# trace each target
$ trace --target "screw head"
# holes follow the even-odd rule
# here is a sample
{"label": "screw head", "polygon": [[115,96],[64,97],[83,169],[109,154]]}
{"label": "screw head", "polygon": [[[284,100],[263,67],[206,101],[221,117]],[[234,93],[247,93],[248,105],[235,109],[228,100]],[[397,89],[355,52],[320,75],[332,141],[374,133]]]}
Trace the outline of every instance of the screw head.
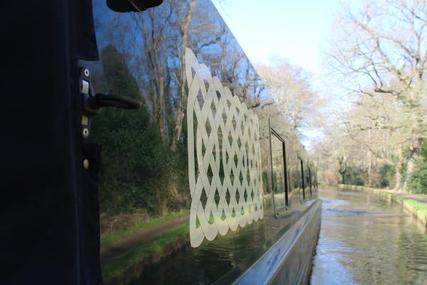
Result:
{"label": "screw head", "polygon": [[88,159],[84,159],[83,162],[83,166],[85,169],[89,169],[90,163]]}
{"label": "screw head", "polygon": [[83,129],[82,133],[84,138],[88,138],[90,133],[88,128],[83,128]]}
{"label": "screw head", "polygon": [[84,75],[87,77],[89,77],[90,74],[89,69],[85,68],[84,71]]}

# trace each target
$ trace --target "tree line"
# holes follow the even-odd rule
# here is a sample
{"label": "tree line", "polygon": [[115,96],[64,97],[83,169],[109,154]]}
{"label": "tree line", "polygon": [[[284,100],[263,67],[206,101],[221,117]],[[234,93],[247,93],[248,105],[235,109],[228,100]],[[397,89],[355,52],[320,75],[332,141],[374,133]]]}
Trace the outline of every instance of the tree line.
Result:
{"label": "tree line", "polygon": [[427,94],[425,73],[427,66],[427,0],[380,0],[378,1],[363,1],[361,7],[357,8],[350,5],[342,7],[335,31],[336,37],[328,54],[330,71],[334,77],[339,79],[337,84],[342,90],[341,95],[352,99],[345,112],[333,112],[325,129],[325,138],[314,150],[317,162],[322,171],[321,175],[324,183],[340,183],[364,185],[427,193],[427,150],[426,134]]}

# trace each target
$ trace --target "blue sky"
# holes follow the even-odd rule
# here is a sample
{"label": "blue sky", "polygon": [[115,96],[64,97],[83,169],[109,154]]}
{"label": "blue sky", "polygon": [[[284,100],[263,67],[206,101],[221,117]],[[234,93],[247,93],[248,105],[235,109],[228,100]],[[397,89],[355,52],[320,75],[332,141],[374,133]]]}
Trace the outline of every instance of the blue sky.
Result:
{"label": "blue sky", "polygon": [[215,4],[242,47],[253,63],[266,62],[277,57],[285,58],[293,64],[300,66],[313,73],[320,73],[322,69],[322,55],[332,31],[332,27],[339,4],[339,0],[266,0],[262,1],[256,0],[213,0]]}
{"label": "blue sky", "polygon": [[[292,64],[301,67],[312,75],[312,87],[320,94],[329,99],[329,104],[334,104],[335,99],[331,93],[331,87],[325,84],[323,68],[325,63],[324,58],[330,40],[333,36],[333,27],[340,5],[340,0],[266,0],[262,1],[256,0],[212,0],[252,63],[267,63],[277,58],[283,58]],[[303,131],[305,137],[302,142],[308,149],[317,141],[322,138],[322,131],[317,129],[308,129]]]}

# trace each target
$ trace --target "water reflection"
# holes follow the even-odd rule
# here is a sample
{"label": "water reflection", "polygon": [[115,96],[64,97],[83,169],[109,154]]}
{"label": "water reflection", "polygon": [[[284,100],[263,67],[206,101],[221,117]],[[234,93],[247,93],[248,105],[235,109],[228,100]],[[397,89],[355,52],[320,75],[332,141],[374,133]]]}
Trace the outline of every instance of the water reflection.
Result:
{"label": "water reflection", "polygon": [[[301,211],[297,210],[277,219],[269,216],[257,223],[252,224],[235,232],[230,232],[226,237],[220,238],[208,243],[203,243],[199,248],[192,248],[188,247],[184,248],[175,254],[161,260],[151,266],[136,268],[133,273],[127,276],[128,280],[124,284],[138,285],[143,284],[231,284],[259,258],[280,237],[300,218],[304,212],[301,208]],[[136,272],[141,269],[144,272]]]}
{"label": "water reflection", "polygon": [[[272,209],[273,200],[269,169],[269,117],[277,113],[275,105],[262,105],[270,96],[261,79],[210,0],[167,0],[160,6],[141,13],[115,13],[108,8],[105,0],[93,0],[94,20],[100,59],[96,62],[79,62],[89,69],[94,90],[98,93],[126,96],[144,103],[140,110],[126,111],[112,109],[102,110],[92,119],[91,141],[102,146],[102,155],[99,180],[101,233],[101,253],[110,252],[101,256],[104,284],[198,284],[219,281],[228,284],[243,272],[285,232],[307,208],[302,199],[302,177],[299,158],[306,160],[304,150],[296,134],[287,127],[281,115],[271,122],[271,127],[285,138],[288,149],[291,186],[289,205],[284,214],[276,219]],[[188,46],[195,54],[198,62],[205,64],[210,72],[242,102],[259,115],[260,127],[261,149],[263,187],[256,187],[265,194],[263,198],[264,220],[223,236],[194,250],[189,248],[187,223],[179,221],[191,207],[192,197],[189,181],[189,134],[194,127],[186,121],[193,109],[187,109],[189,89],[186,79],[185,64],[185,50]],[[217,174],[240,182],[244,174],[233,171],[232,175]],[[217,113],[217,106],[205,104],[212,111],[203,110],[203,114]],[[276,189],[277,199],[283,207],[283,190]],[[233,195],[225,195],[226,205],[234,198],[240,199],[240,193]],[[219,195],[201,195],[202,207],[209,197],[216,199]],[[212,168],[207,168],[207,184],[211,185]],[[277,172],[283,189],[284,176],[283,169]],[[213,126],[209,123],[204,125],[210,137]],[[222,129],[216,133],[220,139],[224,134]],[[202,155],[207,150],[200,144]],[[278,156],[278,163],[283,162],[283,157]],[[235,140],[238,144],[242,143],[240,138]],[[233,123],[233,134],[237,132]],[[215,150],[221,150],[219,143]]]}
{"label": "water reflection", "polygon": [[263,222],[253,224],[237,232],[231,232],[226,239],[219,239],[212,242],[204,244],[198,248],[185,248],[177,254],[164,259],[160,262],[149,267],[144,270],[144,274],[130,282],[129,284],[174,284],[178,282],[180,284],[210,284],[214,282],[218,284],[230,284],[258,258],[271,244],[272,237],[268,234],[274,231]]}
{"label": "water reflection", "polygon": [[427,284],[427,237],[424,232],[413,223],[412,218],[402,212],[401,208],[396,205],[391,205],[381,200],[377,196],[354,192],[337,192],[333,190],[326,190],[321,193],[323,202],[322,211],[322,226],[311,280],[311,284]]}

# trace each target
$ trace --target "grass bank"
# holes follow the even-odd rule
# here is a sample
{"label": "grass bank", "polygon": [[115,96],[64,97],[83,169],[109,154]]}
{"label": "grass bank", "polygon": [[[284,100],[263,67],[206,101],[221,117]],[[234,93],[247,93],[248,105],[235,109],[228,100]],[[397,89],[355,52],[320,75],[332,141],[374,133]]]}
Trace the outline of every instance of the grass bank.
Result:
{"label": "grass bank", "polygon": [[113,284],[118,285],[127,283],[131,280],[137,278],[142,274],[145,267],[157,262],[162,258],[172,254],[188,244],[189,244],[188,234],[189,232],[189,227],[188,223],[182,223],[170,229],[161,232],[154,238],[148,242],[142,242],[131,247],[126,251],[118,255],[103,261],[102,266],[104,285]]}
{"label": "grass bank", "polygon": [[151,218],[145,222],[132,225],[125,229],[122,229],[111,232],[106,233],[101,235],[101,252],[107,249],[115,243],[119,241],[129,237],[137,233],[144,232],[142,231],[148,230],[154,227],[171,221],[180,217],[189,216],[189,210],[179,210],[181,211],[172,212],[166,215],[158,217]]}
{"label": "grass bank", "polygon": [[427,228],[427,195],[422,195],[398,192],[392,191],[385,189],[381,189],[362,186],[350,185],[338,184],[338,189],[346,190],[361,191],[378,194],[381,197],[389,201],[392,201],[402,206],[404,210],[410,214],[425,228]]}
{"label": "grass bank", "polygon": [[163,216],[152,218],[144,222],[132,225],[126,228],[106,233],[101,236],[101,240],[102,272],[105,285],[113,284],[115,285],[126,284],[130,281],[138,278],[143,272],[146,267],[151,265],[181,249],[189,244],[189,226],[187,220],[189,214],[189,210],[180,210],[182,211],[173,212]]}

